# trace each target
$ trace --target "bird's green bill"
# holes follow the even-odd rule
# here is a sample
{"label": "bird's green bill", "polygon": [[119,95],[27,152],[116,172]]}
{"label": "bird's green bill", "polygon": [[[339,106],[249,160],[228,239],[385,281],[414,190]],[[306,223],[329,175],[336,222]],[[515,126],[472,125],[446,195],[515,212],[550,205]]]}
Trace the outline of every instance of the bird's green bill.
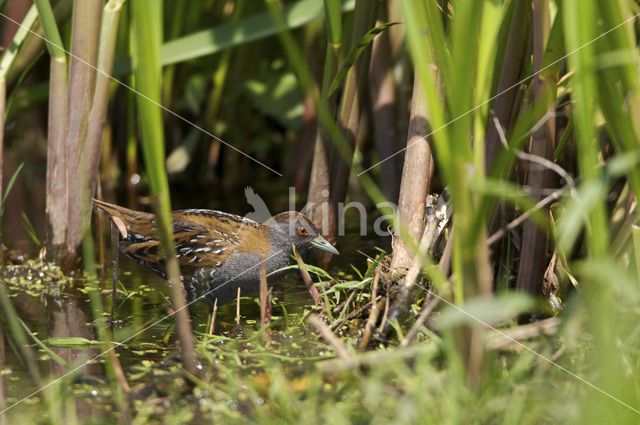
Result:
{"label": "bird's green bill", "polygon": [[337,249],[323,237],[321,236],[317,236],[311,243],[315,248],[328,252],[335,255],[339,255],[339,253]]}

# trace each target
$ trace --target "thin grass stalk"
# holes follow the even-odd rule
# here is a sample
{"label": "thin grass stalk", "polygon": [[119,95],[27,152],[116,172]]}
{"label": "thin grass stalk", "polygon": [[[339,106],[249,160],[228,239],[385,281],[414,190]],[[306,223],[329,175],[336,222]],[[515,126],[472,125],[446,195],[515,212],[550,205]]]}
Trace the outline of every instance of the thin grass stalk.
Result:
{"label": "thin grass stalk", "polygon": [[68,105],[68,115],[66,139],[67,145],[67,182],[75,184],[69,184],[67,194],[68,203],[66,236],[62,263],[65,270],[70,271],[75,265],[78,248],[81,242],[88,219],[89,209],[88,204],[90,195],[89,190],[90,178],[88,174],[97,171],[93,168],[86,168],[86,159],[82,154],[88,151],[87,138],[90,112],[94,102],[96,75],[95,68],[97,64],[101,21],[103,8],[101,0],[88,0],[74,3],[72,39],[72,55],[69,72]]}
{"label": "thin grass stalk", "polygon": [[0,304],[2,307],[3,323],[6,323],[25,363],[28,372],[35,386],[42,384],[42,378],[35,354],[28,343],[28,339],[21,325],[18,314],[10,299],[6,289],[6,285],[3,279],[0,279]]}
{"label": "thin grass stalk", "polygon": [[[568,58],[569,69],[574,73],[571,79],[572,95],[578,159],[578,167],[584,185],[602,185],[602,169],[598,166],[600,155],[600,149],[594,117],[597,95],[597,75],[593,66],[597,56],[597,46],[590,42],[602,31],[596,23],[597,19],[595,13],[598,9],[598,2],[588,1],[564,0],[562,10],[567,50],[572,51],[578,47],[583,46]],[[583,284],[583,294],[586,308],[589,313],[589,324],[594,334],[594,344],[597,348],[596,355],[598,368],[601,372],[596,384],[617,396],[622,396],[618,393],[620,378],[619,359],[610,357],[610,349],[616,346],[615,334],[610,330],[615,329],[612,315],[613,297],[611,285],[594,278],[585,276]],[[586,233],[587,258],[592,262],[600,262],[606,260],[609,241],[605,200],[601,198],[592,201],[591,207],[586,211],[588,227]],[[589,403],[588,417],[595,422],[612,420],[620,424],[620,407],[607,404],[611,409],[596,408],[596,403]]]}
{"label": "thin grass stalk", "polygon": [[[18,28],[9,47],[8,47],[0,60],[0,102],[2,107],[0,118],[0,199],[3,199],[2,192],[2,171],[4,168],[4,125],[6,121],[6,100],[7,81],[9,80],[11,71],[15,68],[19,51],[23,48],[25,41],[30,33],[31,28],[37,20],[38,12],[34,4],[26,14],[22,22],[22,26]],[[0,232],[0,258],[4,258],[4,246],[1,241],[2,237]]]}
{"label": "thin grass stalk", "polygon": [[[578,163],[580,174],[585,180],[601,178],[601,171],[598,165],[599,150],[595,125],[593,118],[594,106],[592,99],[596,98],[596,77],[590,62],[595,57],[595,46],[587,43],[594,39],[597,35],[596,29],[589,26],[596,20],[595,13],[597,9],[594,2],[594,10],[589,10],[582,4],[578,8],[578,2],[571,0],[566,0],[563,4],[563,16],[565,24],[565,37],[568,51],[585,45],[568,58],[570,68],[576,73],[572,78],[572,94],[575,100],[574,110],[578,147]],[[590,250],[589,254],[597,257],[605,254],[609,236],[607,230],[605,205],[603,200],[596,203],[589,215],[589,220],[591,228],[587,236],[587,244]]]}
{"label": "thin grass stalk", "polygon": [[101,297],[96,272],[97,267],[95,263],[95,250],[91,233],[88,229],[82,243],[84,268],[89,284],[89,297],[93,319],[97,329],[98,339],[103,343],[102,347],[104,351],[109,351],[109,359],[105,361],[105,367],[109,381],[109,386],[116,405],[121,413],[123,422],[127,424],[131,422],[129,407],[124,394],[130,392],[130,388],[123,377],[121,365],[114,351],[113,345],[105,324],[104,308]]}
{"label": "thin grass stalk", "polygon": [[[111,299],[110,318],[113,326],[113,322],[115,315],[115,310],[117,291],[117,286],[119,266],[119,245],[120,233],[118,227],[115,222],[111,222],[110,230],[112,265],[112,288]],[[106,264],[100,259],[101,263],[99,264]],[[103,235],[103,231],[98,234]],[[98,219],[102,222],[104,220]]]}
{"label": "thin grass stalk", "polygon": [[[133,209],[136,209],[138,203],[136,193],[137,183],[133,180],[139,178],[138,171],[138,147],[136,118],[134,114],[136,102],[136,96],[133,92],[126,93],[126,110],[130,112],[126,115],[126,152],[127,194],[128,206]],[[130,83],[132,87],[135,87],[135,77],[132,73]]]}
{"label": "thin grass stalk", "polygon": [[[548,243],[549,238],[547,232],[540,228],[532,221],[528,220],[524,226],[521,247],[521,255],[516,286],[520,290],[525,291],[535,296],[542,294],[542,287],[544,275],[548,263],[547,259]],[[549,2],[545,0],[535,0],[533,10],[533,55],[534,73],[539,73],[543,63],[543,58],[546,46],[549,40],[550,30]],[[529,153],[552,161],[555,148],[555,119],[552,115],[546,123],[532,135],[529,147]],[[528,183],[534,194],[538,193],[537,200],[542,199],[544,189],[551,188],[553,184],[553,171],[539,164],[529,162],[528,167]],[[534,102],[549,101],[551,107],[555,99],[543,95],[556,85],[555,74],[546,72],[535,76],[532,81]],[[545,205],[544,212],[548,216],[549,207]]]}
{"label": "thin grass stalk", "polygon": [[[271,310],[272,296],[272,291],[270,287],[269,289],[267,283],[266,264],[264,260],[264,256],[261,256],[260,269],[259,295],[261,327],[270,325],[272,318]],[[271,340],[271,329],[268,327],[263,335],[263,340],[267,341]]]}
{"label": "thin grass stalk", "polygon": [[451,124],[451,136],[450,143],[447,147],[449,161],[441,163],[441,167],[451,170],[450,178],[447,182],[454,203],[453,218],[456,228],[454,239],[454,273],[463,280],[464,294],[457,294],[468,298],[481,294],[487,296],[492,294],[492,277],[489,268],[488,251],[486,247],[486,229],[474,227],[478,199],[471,192],[469,182],[482,177],[479,169],[483,169],[483,163],[470,170],[469,166],[473,161],[470,139],[472,126],[472,115],[467,113],[473,108],[474,78],[474,70],[478,58],[476,44],[482,23],[476,17],[482,15],[483,2],[458,3],[452,30],[452,59],[453,67],[451,81],[453,87],[448,88],[447,101],[450,112],[450,120],[456,119]]}
{"label": "thin grass stalk", "polygon": [[[178,38],[184,30],[186,10],[190,4],[194,7],[192,2],[171,2],[165,6],[173,8],[170,12],[172,17],[169,27],[167,38],[171,40]],[[166,66],[163,73],[162,92],[162,104],[171,107],[171,104],[173,92],[174,79],[177,66],[176,65]]]}
{"label": "thin grass stalk", "polygon": [[487,119],[491,114],[491,103],[485,103],[491,96],[497,81],[496,74],[497,66],[501,63],[506,45],[507,32],[510,21],[508,17],[514,3],[502,2],[485,2],[482,11],[481,22],[491,22],[491,25],[481,25],[478,38],[478,47],[477,68],[475,76],[474,105],[480,105],[474,114],[473,125],[473,142],[474,164],[478,169],[478,174],[486,175],[485,164],[486,151],[485,146],[485,139],[487,132]]}
{"label": "thin grass stalk", "polygon": [[[47,48],[42,36],[44,35],[43,29],[38,14],[36,4],[33,4],[23,19],[21,25],[18,29],[14,38],[14,42],[20,37],[23,41],[13,46],[20,46],[20,54],[15,58],[15,62],[9,71],[6,76],[8,86],[12,87],[26,69],[31,66],[40,54],[42,53],[43,47]],[[53,11],[56,19],[68,19],[72,6],[72,2],[68,0],[58,1]],[[36,33],[32,35],[31,31]]]}
{"label": "thin grass stalk", "polygon": [[[508,17],[515,7],[513,2],[483,2],[481,24],[479,29],[477,45],[477,54],[473,100],[474,107],[472,124],[473,162],[475,170],[478,176],[486,175],[486,165],[487,152],[486,147],[487,119],[493,112],[492,105],[487,101],[493,93],[496,83],[496,69],[503,59],[507,42],[501,42],[506,38],[511,21]],[[479,266],[484,269],[484,278],[480,280],[481,284],[480,291],[487,296],[493,293],[493,279],[491,267],[495,270],[502,270],[499,265],[491,264],[486,260],[480,260]],[[488,228],[492,229],[491,213],[475,206],[474,211],[475,215],[474,222],[471,227],[474,232],[483,233],[482,240],[486,237],[485,222],[489,222]],[[451,257],[453,240],[447,242],[448,247],[443,254],[439,265],[448,270]],[[479,256],[489,257],[486,247],[481,240],[478,247]],[[482,204],[487,197],[479,194],[474,201]],[[501,215],[494,213],[493,218],[499,219]],[[526,27],[520,30],[523,34],[527,32]],[[500,207],[493,211],[503,211]],[[495,258],[501,258],[499,253]],[[500,98],[493,101],[499,102]],[[495,208],[494,202],[491,208]]]}
{"label": "thin grass stalk", "polygon": [[[349,70],[346,76],[339,108],[338,121],[351,152],[355,149],[358,132],[366,125],[366,120],[361,119],[362,114],[365,110],[364,104],[366,97],[367,80],[371,51],[370,44]],[[330,242],[335,242],[337,238],[338,224],[338,204],[344,201],[346,197],[349,176],[351,172],[353,155],[348,156],[335,152],[334,155],[331,187],[332,191],[330,196],[329,215],[329,228],[328,237]],[[350,46],[350,50],[354,49],[359,41],[366,32],[374,26],[377,7],[377,3],[366,0],[357,0],[356,4]]]}
{"label": "thin grass stalk", "polygon": [[[0,199],[3,199],[3,180],[2,173],[4,165],[4,136],[5,130],[4,126],[5,122],[6,102],[6,79],[0,74]],[[1,221],[0,223],[0,262],[4,264],[5,248],[2,240]]]}
{"label": "thin grass stalk", "polygon": [[297,251],[294,244],[293,249],[294,256],[297,262],[299,271],[302,278],[308,291],[312,298],[316,306],[321,306],[323,311],[327,311],[326,305],[322,299],[318,290],[313,284],[313,282],[310,276],[305,267],[305,263]]}
{"label": "thin grass stalk", "polygon": [[[32,34],[29,29],[42,37],[43,31],[35,4],[34,3],[22,20],[21,25],[16,32],[13,41],[8,49],[5,47],[6,54],[14,55],[19,50],[19,54],[14,58],[13,63],[6,76],[8,86],[12,87],[24,72],[42,52],[44,43],[42,39]],[[22,42],[15,44],[16,38],[22,31]],[[8,16],[13,16],[9,13]]]}
{"label": "thin grass stalk", "polygon": [[267,306],[268,296],[267,298],[268,289],[266,273],[266,264],[264,260],[264,256],[262,256],[260,262],[259,292],[260,313],[261,325],[262,327],[270,323],[271,318],[267,316]]}
{"label": "thin grass stalk", "polygon": [[[358,344],[358,350],[363,351],[367,348],[371,335],[371,333],[374,328],[379,314],[379,310],[377,300],[378,285],[380,278],[380,267],[376,267],[376,269],[374,272],[374,279],[372,284],[371,293],[371,307],[369,316],[364,329],[362,337]],[[346,303],[345,305],[345,311],[346,309]]]}
{"label": "thin grass stalk", "polygon": [[[218,121],[220,108],[225,90],[225,86],[231,63],[233,49],[226,49],[220,53],[220,59],[217,64],[216,68],[211,77],[212,86],[204,113],[204,120],[207,130],[214,134],[217,132],[216,124]],[[208,165],[213,168],[218,160],[220,149],[222,145],[219,140],[213,139],[209,148],[209,158]],[[245,2],[244,0],[233,2],[233,10],[230,19],[231,23],[236,23],[241,17]],[[190,145],[184,144],[177,149],[189,149]],[[191,157],[192,152],[188,152]],[[195,144],[191,150],[195,148]]]}
{"label": "thin grass stalk", "polygon": [[[125,130],[125,147],[126,197],[128,207],[135,210],[138,209],[138,200],[136,191],[139,180],[138,169],[138,150],[137,117],[135,113],[136,103],[136,94],[128,89],[124,94],[124,99],[121,99],[124,111],[123,118],[125,122],[124,126]],[[130,34],[131,22],[131,8],[125,5],[120,19],[123,30],[119,31],[119,36],[116,49],[118,51],[126,51],[131,57],[134,53],[133,42]],[[134,73],[130,73],[126,81],[129,86],[135,87],[135,77]]]}
{"label": "thin grass stalk", "polygon": [[346,367],[351,367],[353,364],[353,360],[342,341],[341,341],[325,323],[324,321],[314,314],[310,314],[308,321],[320,334],[331,347],[335,350],[337,355],[342,361]]}
{"label": "thin grass stalk", "polygon": [[95,194],[98,175],[98,167],[100,156],[100,151],[109,100],[109,89],[111,82],[110,76],[113,65],[114,54],[117,38],[118,23],[124,0],[109,0],[103,10],[98,49],[97,67],[100,71],[96,76],[93,104],[90,111],[87,133],[82,154],[83,159],[81,164],[82,174],[88,176],[88,183],[87,187],[88,195],[87,202],[82,203],[84,221],[83,227],[87,226],[90,216],[88,199],[92,198]]}
{"label": "thin grass stalk", "polygon": [[[569,57],[569,66],[575,73],[571,81],[573,97],[575,101],[574,108],[578,148],[578,163],[580,174],[585,180],[592,179],[600,179],[601,171],[598,165],[599,150],[595,125],[593,118],[594,108],[593,100],[596,96],[596,77],[590,62],[595,55],[595,46],[586,43],[592,40],[597,34],[590,24],[595,21],[594,10],[588,10],[572,0],[566,0],[563,4],[563,17],[565,21],[565,37],[568,51],[584,45],[586,45]],[[589,248],[589,254],[596,257],[604,255],[608,244],[608,235],[604,200],[598,202],[589,214],[590,230],[587,236],[587,244]],[[575,21],[575,17],[583,18]]]}
{"label": "thin grass stalk", "polygon": [[[331,192],[330,174],[332,147],[326,129],[319,123],[317,130],[310,175],[307,204],[310,206],[309,215],[312,221],[316,223],[322,223],[321,228],[326,237],[329,229],[328,219],[328,209]],[[326,99],[331,82],[337,70],[342,42],[342,19],[339,0],[324,0],[324,6],[326,19],[327,43],[321,90],[321,98]],[[331,112],[334,108],[335,96],[327,100]]]}
{"label": "thin grass stalk", "polygon": [[622,250],[628,246],[630,236],[632,235],[632,229],[637,221],[637,204],[635,201],[635,197],[628,183],[620,191],[614,206],[610,213],[610,226],[613,237],[610,249],[610,254],[617,258]]}
{"label": "thin grass stalk", "polygon": [[[138,91],[152,99],[156,98],[161,86],[161,69],[159,63],[159,48],[162,38],[162,31],[161,27],[162,11],[157,8],[159,2],[151,0],[145,0],[141,2],[131,2],[131,31],[134,54],[134,80]],[[168,194],[168,180],[163,175],[165,150],[163,141],[164,135],[162,116],[157,106],[141,96],[136,96],[136,102],[138,108],[144,158],[148,165],[149,178],[152,192],[166,198]],[[169,199],[163,199],[157,202],[160,209],[158,217],[166,222],[170,222],[171,211]]]}
{"label": "thin grass stalk", "polygon": [[[390,53],[389,38],[389,32],[384,32],[375,38],[372,43],[371,64],[368,81],[372,112],[372,130],[377,154],[379,158],[390,158],[381,164],[380,175],[380,185],[383,192],[388,199],[394,200],[398,198],[401,175],[401,167],[402,163],[400,155],[396,155],[400,145],[396,123],[397,117],[396,109],[397,97]],[[382,25],[383,21],[377,20],[376,26]]]}
{"label": "thin grass stalk", "polygon": [[215,298],[209,324],[208,329],[208,333],[209,335],[213,335],[214,333],[217,314],[218,309],[217,298]]}
{"label": "thin grass stalk", "polygon": [[137,90],[144,95],[136,98],[138,107],[144,157],[148,172],[157,220],[157,232],[167,263],[167,273],[171,286],[172,301],[174,305],[177,334],[181,346],[183,363],[186,371],[197,377],[198,373],[195,367],[195,354],[192,330],[184,293],[180,278],[180,272],[172,236],[172,225],[169,189],[165,165],[164,133],[161,110],[147,99],[160,102],[161,92],[161,83],[160,48],[162,40],[162,10],[160,2],[153,0],[139,0],[131,4],[133,29],[135,81]]}
{"label": "thin grass stalk", "polygon": [[[496,98],[493,105],[494,114],[503,127],[509,128],[511,120],[511,114],[514,108],[514,103],[518,92],[517,88],[505,91],[517,82],[524,64],[524,59],[527,49],[527,33],[524,29],[529,27],[528,21],[530,14],[531,2],[525,1],[515,1],[505,49],[500,68],[498,82],[495,93],[504,93]],[[495,125],[493,120],[489,118],[488,128],[485,141],[485,171],[491,170],[498,151],[502,149],[498,130]]]}
{"label": "thin grass stalk", "polygon": [[47,41],[45,44],[47,49],[52,57],[66,57],[64,50],[64,45],[57,26],[54,13],[49,0],[35,0],[34,2],[38,12],[38,16],[44,32],[44,35]]}
{"label": "thin grass stalk", "polygon": [[325,237],[328,233],[328,208],[330,196],[330,164],[329,155],[331,151],[330,144],[326,131],[318,127],[316,136],[310,175],[307,203],[309,206],[308,214],[313,223],[321,223],[321,231]]}
{"label": "thin grass stalk", "polygon": [[[240,285],[237,289],[236,304],[236,311],[235,320],[236,326],[240,326],[241,314],[240,316],[241,306],[241,288]],[[217,306],[217,299],[216,297],[215,303]]]}
{"label": "thin grass stalk", "polygon": [[635,264],[636,277],[640,283],[640,226],[636,225],[633,225],[631,230],[633,251],[633,260]]}
{"label": "thin grass stalk", "polygon": [[15,71],[16,65],[18,61],[18,52],[22,50],[27,39],[30,34],[30,30],[34,27],[38,17],[38,13],[35,5],[33,5],[26,14],[22,22],[22,26],[18,28],[10,45],[5,49],[1,59],[0,60],[0,74],[6,81],[11,81],[10,74]]}
{"label": "thin grass stalk", "polygon": [[[309,167],[312,163],[318,131],[318,124],[317,113],[311,96],[305,92],[303,102],[303,107],[301,128],[299,132],[298,141],[295,154],[296,161],[293,161],[290,167],[290,173],[294,175],[292,182],[296,193],[303,193],[309,181]],[[318,62],[312,52],[316,48],[311,37],[305,37],[307,41],[305,48],[309,68],[313,69],[318,67]],[[313,35],[312,32],[306,32],[307,36]]]}
{"label": "thin grass stalk", "polygon": [[[218,117],[219,111],[223,96],[225,84],[229,71],[233,49],[227,49],[220,53],[220,59],[212,76],[212,81],[213,85],[205,113],[205,118],[211,131],[215,131],[214,124]],[[236,23],[241,17],[245,2],[245,0],[234,1],[233,12],[230,18],[230,23]]]}

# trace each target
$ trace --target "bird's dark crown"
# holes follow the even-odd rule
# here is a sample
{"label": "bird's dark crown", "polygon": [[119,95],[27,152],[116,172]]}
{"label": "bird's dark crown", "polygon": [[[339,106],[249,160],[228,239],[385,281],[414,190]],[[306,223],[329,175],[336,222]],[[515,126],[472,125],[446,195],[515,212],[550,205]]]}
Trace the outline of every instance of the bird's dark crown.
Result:
{"label": "bird's dark crown", "polygon": [[271,240],[279,249],[283,249],[288,253],[291,249],[291,244],[295,245],[303,252],[308,251],[311,247],[312,241],[319,236],[318,230],[308,217],[301,213],[296,211],[289,211],[280,213],[262,223],[270,228]]}
{"label": "bird's dark crown", "polygon": [[287,211],[278,214],[265,221],[263,224],[275,229],[278,229],[286,232],[290,236],[317,236],[319,233],[317,229],[310,219],[302,213],[295,211]]}

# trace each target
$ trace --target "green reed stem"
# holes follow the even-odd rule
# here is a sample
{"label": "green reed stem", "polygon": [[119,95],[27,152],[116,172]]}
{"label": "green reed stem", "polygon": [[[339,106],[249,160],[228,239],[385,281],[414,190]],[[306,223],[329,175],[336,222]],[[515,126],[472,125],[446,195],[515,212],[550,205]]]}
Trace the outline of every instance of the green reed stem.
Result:
{"label": "green reed stem", "polygon": [[49,0],[35,0],[35,6],[37,7],[38,15],[44,31],[44,35],[47,41],[45,44],[49,53],[52,58],[66,58],[66,54],[63,49],[64,45],[62,41],[51,5]]}
{"label": "green reed stem", "polygon": [[170,198],[168,180],[165,168],[165,157],[164,134],[161,109],[157,106],[161,100],[162,77],[160,49],[162,42],[162,8],[160,2],[153,0],[137,0],[131,3],[132,11],[132,31],[134,51],[134,69],[136,88],[141,95],[136,98],[142,139],[142,148],[151,188],[152,195],[155,199],[154,208],[158,219],[157,232],[167,263],[167,270],[172,290],[172,300],[174,304],[177,333],[181,344],[183,364],[186,370],[193,375],[197,375],[192,331],[189,315],[181,282],[179,266],[176,258],[173,237]]}

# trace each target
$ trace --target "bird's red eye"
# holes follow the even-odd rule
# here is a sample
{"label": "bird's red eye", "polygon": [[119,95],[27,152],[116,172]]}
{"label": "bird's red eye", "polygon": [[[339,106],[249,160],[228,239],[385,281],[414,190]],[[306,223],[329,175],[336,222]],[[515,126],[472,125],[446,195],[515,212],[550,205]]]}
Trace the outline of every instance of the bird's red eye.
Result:
{"label": "bird's red eye", "polygon": [[302,236],[306,236],[308,233],[307,229],[304,227],[302,226],[298,228],[298,234]]}

